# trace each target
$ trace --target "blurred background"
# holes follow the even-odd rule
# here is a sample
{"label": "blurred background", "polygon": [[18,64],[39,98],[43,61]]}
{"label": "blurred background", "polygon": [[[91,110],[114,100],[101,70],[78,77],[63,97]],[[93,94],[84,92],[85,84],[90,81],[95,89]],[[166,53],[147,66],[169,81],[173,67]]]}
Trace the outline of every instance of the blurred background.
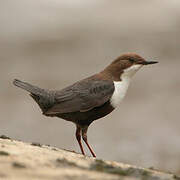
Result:
{"label": "blurred background", "polygon": [[12,81],[17,78],[48,89],[61,89],[77,81],[100,71],[119,55],[126,52],[136,52],[148,60],[158,60],[159,64],[146,67],[136,74],[123,103],[112,113],[99,121],[95,121],[90,127],[88,133],[89,141],[99,158],[118,161],[146,167],[153,167],[164,170],[180,173],[180,74],[180,0],[153,0],[149,1],[139,0],[112,0],[37,0],[7,0],[0,2],[0,108],[0,133],[11,137],[29,142],[37,142],[80,152],[75,136],[75,125],[57,118],[49,118],[42,115],[40,109],[26,92],[13,86]]}

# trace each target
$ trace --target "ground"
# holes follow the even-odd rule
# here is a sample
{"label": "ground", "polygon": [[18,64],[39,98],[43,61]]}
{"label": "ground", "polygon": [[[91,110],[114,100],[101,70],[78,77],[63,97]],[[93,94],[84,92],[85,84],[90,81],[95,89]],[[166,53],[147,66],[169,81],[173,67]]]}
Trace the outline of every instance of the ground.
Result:
{"label": "ground", "polygon": [[147,169],[133,166],[121,163],[102,160],[95,158],[84,156],[80,154],[66,150],[60,149],[46,145],[42,145],[38,143],[26,143],[21,141],[13,140],[6,136],[2,135],[0,139],[0,179],[11,179],[15,180],[28,179],[39,179],[37,180],[44,179],[42,180],[49,179],[76,180],[85,180],[83,179],[92,180],[114,180],[118,179],[127,180],[135,180],[139,179],[146,180],[176,180],[180,178],[172,173],[162,172],[152,169]]}

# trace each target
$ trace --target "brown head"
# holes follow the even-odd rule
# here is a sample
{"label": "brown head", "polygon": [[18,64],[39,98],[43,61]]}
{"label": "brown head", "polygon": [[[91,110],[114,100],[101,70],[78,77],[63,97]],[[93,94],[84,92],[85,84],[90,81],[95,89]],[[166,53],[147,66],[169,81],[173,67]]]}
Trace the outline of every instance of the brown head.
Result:
{"label": "brown head", "polygon": [[101,72],[108,75],[105,75],[112,79],[116,81],[121,80],[122,76],[129,78],[131,78],[139,69],[145,65],[154,64],[159,62],[155,61],[148,61],[143,58],[135,53],[127,53],[122,55],[116,59],[107,67],[106,67],[104,71]]}

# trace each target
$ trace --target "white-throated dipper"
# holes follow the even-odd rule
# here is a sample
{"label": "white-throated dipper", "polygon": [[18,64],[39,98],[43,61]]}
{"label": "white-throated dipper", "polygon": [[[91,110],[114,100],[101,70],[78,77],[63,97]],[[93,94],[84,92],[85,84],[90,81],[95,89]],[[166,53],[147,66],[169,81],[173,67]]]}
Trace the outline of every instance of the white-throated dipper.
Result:
{"label": "white-throated dipper", "polygon": [[87,139],[87,131],[89,126],[93,121],[103,117],[107,115],[113,111],[122,100],[126,93],[132,77],[142,66],[157,63],[156,61],[147,61],[143,58],[135,53],[128,53],[122,55],[115,60],[101,72],[82,80],[77,82],[72,85],[65,88],[61,90],[46,90],[22,81],[16,79],[13,81],[14,85],[15,85],[29,92],[31,97],[34,99],[41,109],[44,115],[53,117],[54,116],[70,121],[76,124],[76,138],[79,144],[82,154],[85,154],[81,141],[81,136],[88,147],[92,155],[96,158],[96,156],[93,150],[90,146]]}

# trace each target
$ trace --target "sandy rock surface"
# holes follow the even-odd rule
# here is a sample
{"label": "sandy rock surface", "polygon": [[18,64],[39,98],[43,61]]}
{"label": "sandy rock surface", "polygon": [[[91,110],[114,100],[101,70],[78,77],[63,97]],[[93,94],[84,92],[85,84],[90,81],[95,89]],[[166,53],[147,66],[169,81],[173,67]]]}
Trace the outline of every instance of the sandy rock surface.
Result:
{"label": "sandy rock surface", "polygon": [[27,180],[32,179],[48,179],[77,180],[82,180],[86,179],[99,180],[101,179],[106,180],[117,180],[115,179],[130,180],[144,179],[153,180],[171,180],[180,179],[180,178],[175,175],[169,173],[165,173],[153,170],[141,168],[125,164],[114,162],[106,161],[90,157],[86,157],[80,154],[73,152],[52,147],[46,145],[42,145],[38,143],[26,143],[19,141],[13,140],[5,136],[1,136],[0,141],[0,179]]}

